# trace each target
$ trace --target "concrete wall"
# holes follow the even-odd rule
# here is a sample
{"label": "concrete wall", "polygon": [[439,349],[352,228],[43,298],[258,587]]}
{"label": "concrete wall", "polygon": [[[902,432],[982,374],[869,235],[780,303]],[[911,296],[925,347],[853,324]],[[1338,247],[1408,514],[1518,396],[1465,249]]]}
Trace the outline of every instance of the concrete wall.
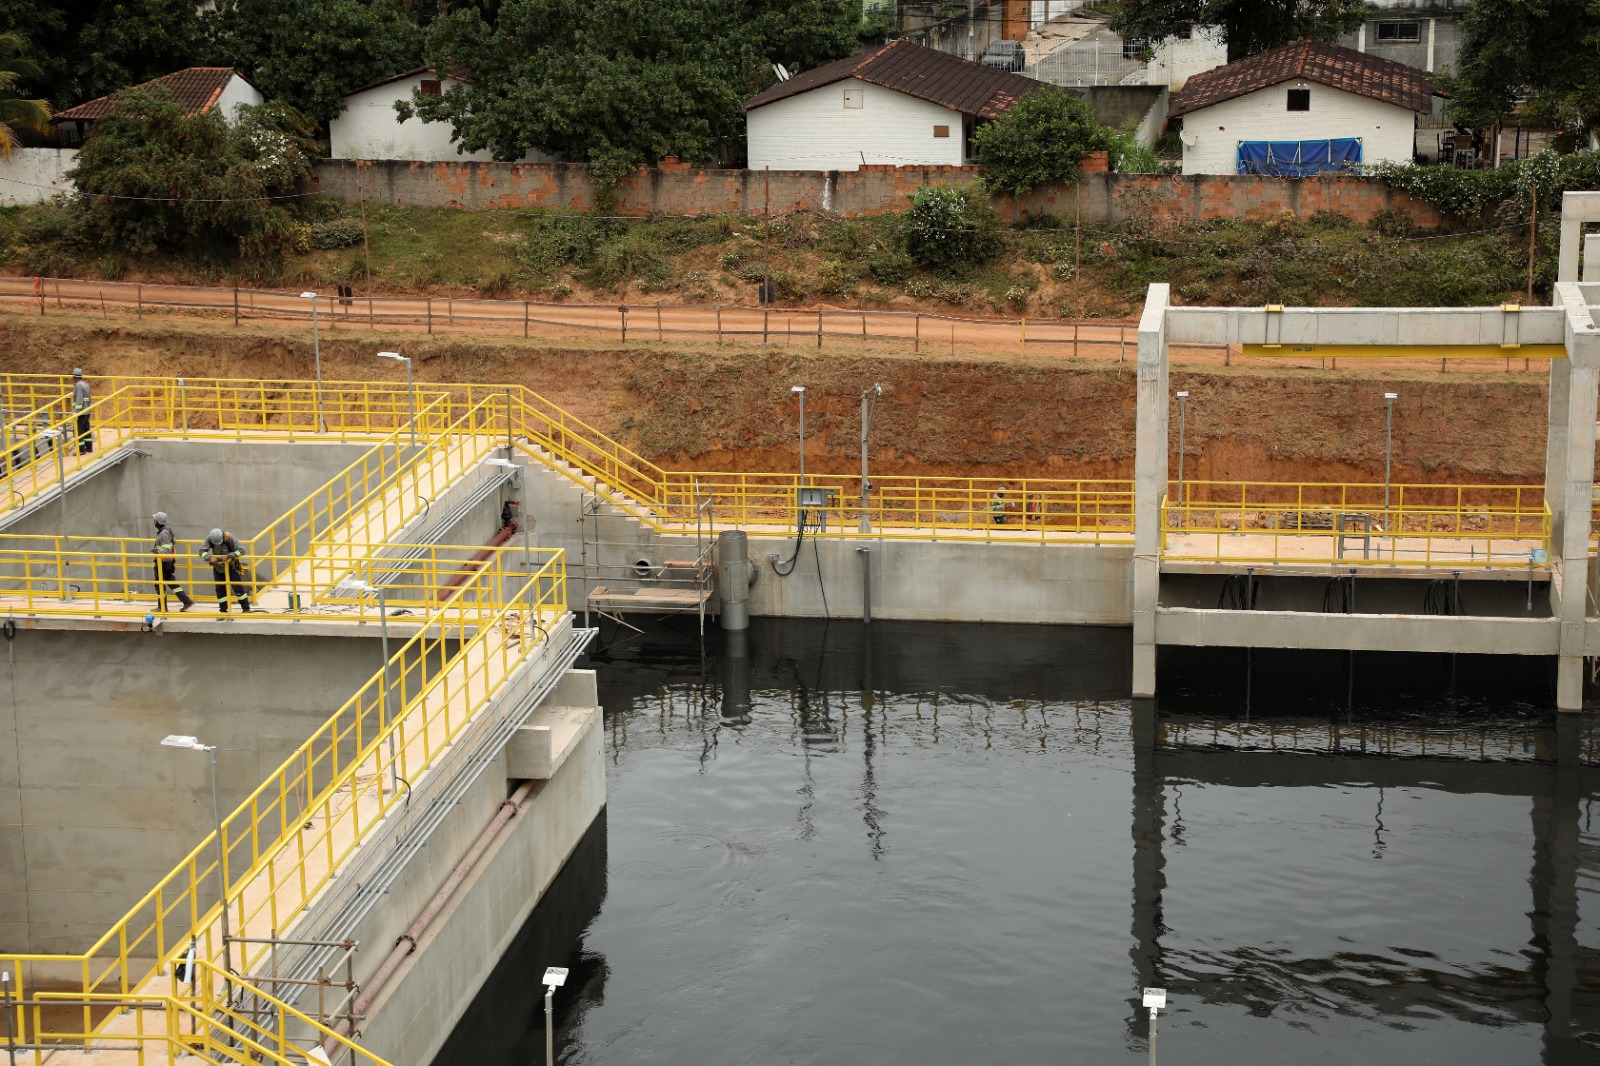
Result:
{"label": "concrete wall", "polygon": [[[605,805],[605,767],[601,723],[592,671],[573,671],[535,716],[536,723],[547,707],[587,705],[591,715],[572,755],[517,813],[451,899],[376,1002],[363,1026],[362,1045],[394,1062],[430,1063],[554,879]],[[422,851],[355,935],[365,944],[388,945],[419,914],[461,856],[491,820],[508,793],[503,752]],[[380,962],[384,951],[369,951],[360,955],[369,970]]]}
{"label": "concrete wall", "polygon": [[66,175],[75,165],[76,149],[33,148],[24,147],[14,149],[9,159],[0,160],[0,206],[43,203],[57,195],[71,193],[75,188]]}
{"label": "concrete wall", "polygon": [[[1341,45],[1428,71],[1450,72],[1456,68],[1463,36],[1459,22],[1468,5],[1462,0],[1367,0],[1368,19],[1357,30],[1343,34],[1337,40]],[[1398,39],[1404,30],[1397,25],[1405,23],[1414,24],[1416,40]],[[1391,30],[1380,29],[1386,24],[1397,27]],[[1391,40],[1382,39],[1385,32],[1391,34]]]}
{"label": "concrete wall", "polygon": [[[91,468],[76,480],[70,476],[64,512],[49,494],[39,503],[0,520],[0,533],[52,536],[64,531],[84,537],[153,535],[150,514],[164,509],[179,539],[202,540],[213,526],[222,525],[241,539],[249,539],[367,451],[368,445],[336,443],[229,443],[220,457],[216,445],[199,441],[141,440],[127,445],[120,460]],[[38,461],[53,463],[48,455]]]}
{"label": "concrete wall", "polygon": [[1238,144],[1243,141],[1286,141],[1358,138],[1362,140],[1362,163],[1370,164],[1382,161],[1411,162],[1414,149],[1415,113],[1394,105],[1311,82],[1304,83],[1310,94],[1309,112],[1287,111],[1287,90],[1300,86],[1299,82],[1281,84],[1182,115],[1183,174],[1236,174]]}
{"label": "concrete wall", "polygon": [[958,166],[965,163],[963,125],[965,118],[960,112],[887,88],[850,78],[751,110],[747,116],[747,152],[749,169],[852,171],[868,164]]}
{"label": "concrete wall", "polygon": [[1181,88],[1190,77],[1227,64],[1227,44],[1217,27],[1196,27],[1188,39],[1169,37],[1157,46],[1147,68],[1147,83],[1153,86],[1163,86],[1175,91]]}
{"label": "concrete wall", "polygon": [[[770,565],[769,554],[787,561],[794,549],[794,537],[751,537],[748,550],[759,574],[748,595],[751,616],[860,618],[862,610],[862,547],[870,550],[872,615],[886,619],[1123,625],[1131,621],[1131,545],[1069,545],[808,539],[790,575],[781,579]],[[569,478],[536,464],[527,467],[523,501],[534,521],[534,546],[566,550],[571,605],[581,612],[586,596],[581,564],[585,558],[604,567],[587,585],[637,585],[630,576],[633,563],[641,559],[656,567],[668,559],[693,559],[696,549],[693,536],[659,536],[607,504],[603,517],[587,519],[588,544],[584,545],[579,517],[583,490]],[[597,528],[603,530],[604,543],[596,546]]]}
{"label": "concrete wall", "polygon": [[24,626],[7,645],[0,682],[0,887],[0,951],[76,953],[97,939],[214,827],[209,760],[203,753],[158,746],[166,734],[190,734],[219,746],[219,775],[225,809],[235,806],[381,666],[375,631],[341,639],[38,629]]}
{"label": "concrete wall", "polygon": [[[1294,179],[1236,175],[1161,176],[1082,173],[1076,185],[1037,190],[1014,204],[1008,197],[995,202],[1005,215],[1048,214],[1070,219],[1080,204],[1086,224],[1115,224],[1132,215],[1153,216],[1166,222],[1241,217],[1274,218],[1286,211],[1304,216],[1321,209],[1338,210],[1363,223],[1381,211],[1403,210],[1420,226],[1440,226],[1444,220],[1436,210],[1378,182],[1347,176]],[[617,190],[617,212],[630,215],[668,214],[695,215],[761,213],[769,194],[772,212],[815,211],[853,217],[903,209],[910,194],[926,183],[966,184],[980,176],[977,167],[908,167],[870,166],[850,171],[709,170],[669,164],[636,172]],[[326,160],[317,165],[314,187],[322,196],[348,203],[457,207],[471,210],[532,207],[580,211],[594,209],[594,193],[583,164],[463,163],[415,163]]]}

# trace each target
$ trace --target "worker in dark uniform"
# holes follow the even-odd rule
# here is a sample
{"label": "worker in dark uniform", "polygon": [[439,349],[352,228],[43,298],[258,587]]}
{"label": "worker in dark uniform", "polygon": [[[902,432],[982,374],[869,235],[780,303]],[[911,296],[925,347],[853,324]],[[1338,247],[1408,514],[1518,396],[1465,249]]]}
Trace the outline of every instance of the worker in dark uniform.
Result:
{"label": "worker in dark uniform", "polygon": [[512,526],[516,522],[519,500],[511,499],[503,503],[500,515],[501,529]]}
{"label": "worker in dark uniform", "polygon": [[200,556],[211,564],[214,572],[215,590],[220,613],[228,613],[230,589],[244,613],[250,613],[252,609],[249,600],[250,589],[246,583],[240,559],[244,556],[242,549],[232,535],[219,528],[214,528],[199,552]]}
{"label": "worker in dark uniform", "polygon": [[89,410],[92,401],[90,387],[84,379],[82,368],[75,368],[73,372],[74,381],[73,394],[73,409],[76,416],[76,423],[79,455],[93,452],[93,440]]}
{"label": "worker in dark uniform", "polygon": [[168,523],[166,512],[156,512],[153,516],[156,532],[152,554],[156,556],[158,607],[164,609],[168,592],[176,597],[182,605],[179,612],[187,612],[195,604],[184,587],[177,583],[174,535]]}

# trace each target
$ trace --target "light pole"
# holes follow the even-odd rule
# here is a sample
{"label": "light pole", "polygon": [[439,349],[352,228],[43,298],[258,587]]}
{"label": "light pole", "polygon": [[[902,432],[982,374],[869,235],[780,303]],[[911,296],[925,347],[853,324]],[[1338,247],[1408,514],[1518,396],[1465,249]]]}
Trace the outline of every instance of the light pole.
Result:
{"label": "light pole", "polygon": [[[380,614],[380,631],[383,679],[380,708],[381,712],[380,729],[387,729],[391,722],[390,709],[390,660],[385,587],[356,579],[348,579],[340,584],[344,589],[358,593],[372,593],[377,597]],[[391,787],[396,793],[398,789],[398,767],[395,761],[395,738],[391,731],[388,744],[391,767]]]}
{"label": "light pole", "polygon": [[862,415],[861,442],[861,511],[859,531],[863,533],[870,533],[871,526],[869,507],[870,483],[868,473],[868,447],[871,418],[877,400],[882,394],[881,384],[876,383],[861,393]]}
{"label": "light pole", "polygon": [[415,427],[416,407],[415,389],[412,373],[412,359],[395,352],[378,352],[377,357],[402,362],[405,366],[406,370],[410,419],[410,441],[412,445],[416,446],[416,431]]}
{"label": "light pole", "polygon": [[1166,992],[1165,988],[1143,988],[1143,1005],[1149,1009],[1149,1060],[1150,1066],[1156,1066],[1157,1058],[1157,1017],[1159,1010],[1165,1008]]}
{"label": "light pole", "polygon": [[[203,745],[195,736],[183,735],[168,735],[160,742],[162,746],[187,749],[209,753],[218,856],[219,892],[221,907],[220,923],[222,939],[224,970],[225,976],[231,974],[229,908],[227,893],[229,883],[227,850],[224,841],[224,825],[220,797],[217,750],[215,746]],[[231,1001],[231,979],[227,998]]]}
{"label": "light pole", "polygon": [[1387,391],[1384,395],[1386,403],[1386,438],[1385,461],[1385,488],[1384,501],[1385,523],[1386,530],[1390,523],[1390,492],[1392,449],[1392,431],[1394,403],[1397,398],[1397,393]]}
{"label": "light pole", "polygon": [[544,1007],[546,1026],[546,1066],[554,1066],[553,1047],[553,997],[556,989],[564,984],[569,972],[567,968],[555,967],[548,967],[543,978],[545,989]]}
{"label": "light pole", "polygon": [[1180,512],[1182,516],[1181,524],[1186,526],[1187,518],[1186,497],[1184,477],[1184,467],[1186,440],[1186,402],[1190,392],[1182,390],[1176,393],[1180,406],[1180,436],[1178,454],[1178,481]]}
{"label": "light pole", "polygon": [[319,431],[326,432],[326,425],[323,412],[322,377],[320,361],[320,340],[318,310],[318,293],[311,291],[300,293],[302,298],[311,300],[313,325],[315,372],[315,401],[316,415]]}
{"label": "light pole", "polygon": [[801,487],[805,485],[805,458],[804,454],[805,434],[805,427],[804,414],[806,386],[791,386],[791,393],[798,396],[799,424],[799,479]]}

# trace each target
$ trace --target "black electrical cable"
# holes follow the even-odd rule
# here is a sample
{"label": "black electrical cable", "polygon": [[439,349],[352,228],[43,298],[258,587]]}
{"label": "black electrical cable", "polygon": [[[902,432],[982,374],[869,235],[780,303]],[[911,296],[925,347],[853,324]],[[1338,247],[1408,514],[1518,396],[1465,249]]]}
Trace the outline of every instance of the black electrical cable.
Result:
{"label": "black electrical cable", "polygon": [[7,641],[11,641],[15,639],[17,628],[14,620],[8,619],[2,624],[0,624],[0,633]]}
{"label": "black electrical cable", "polygon": [[802,548],[805,531],[805,519],[806,513],[804,509],[800,509],[798,518],[797,535],[794,550],[789,559],[785,563],[772,562],[773,571],[780,577],[787,577],[793,573],[798,557]]}
{"label": "black electrical cable", "polygon": [[1259,592],[1259,583],[1250,575],[1231,575],[1224,581],[1217,605],[1218,609],[1237,610],[1254,610]]}
{"label": "black electrical cable", "polygon": [[1353,614],[1354,586],[1354,578],[1341,576],[1332,579],[1326,584],[1323,601],[1323,613]]}
{"label": "black electrical cable", "polygon": [[825,619],[832,620],[827,601],[825,587],[821,574],[820,559],[816,536],[812,536],[814,556],[816,563],[818,583],[824,609]]}
{"label": "black electrical cable", "polygon": [[1423,609],[1425,614],[1434,615],[1454,616],[1462,613],[1460,604],[1458,587],[1449,579],[1436,579],[1429,582],[1424,594]]}

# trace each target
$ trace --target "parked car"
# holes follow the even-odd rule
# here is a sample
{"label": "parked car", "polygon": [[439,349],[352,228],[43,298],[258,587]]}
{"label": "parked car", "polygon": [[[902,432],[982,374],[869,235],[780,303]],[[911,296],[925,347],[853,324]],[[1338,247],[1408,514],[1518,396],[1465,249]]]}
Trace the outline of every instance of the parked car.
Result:
{"label": "parked car", "polygon": [[986,66],[1011,72],[1021,72],[1025,65],[1025,53],[1021,43],[1013,40],[998,40],[990,43],[981,56],[981,62]]}

